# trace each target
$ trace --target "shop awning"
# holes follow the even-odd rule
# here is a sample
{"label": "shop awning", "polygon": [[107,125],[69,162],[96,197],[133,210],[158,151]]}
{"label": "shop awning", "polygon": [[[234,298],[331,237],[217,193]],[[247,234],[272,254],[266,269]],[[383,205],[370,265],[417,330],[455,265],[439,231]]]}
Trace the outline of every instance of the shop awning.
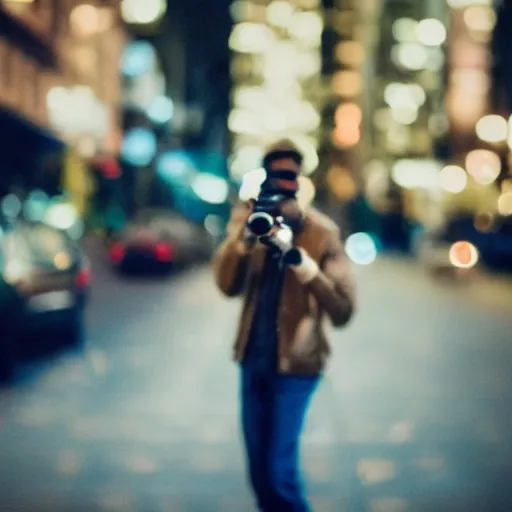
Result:
{"label": "shop awning", "polygon": [[43,67],[50,68],[56,68],[58,64],[57,57],[52,47],[34,33],[19,20],[11,16],[0,4],[0,33],[2,37],[8,40],[15,46],[21,49],[26,53],[38,61]]}
{"label": "shop awning", "polygon": [[64,149],[66,145],[50,133],[37,126],[6,107],[0,106],[0,173],[4,182],[16,173],[21,175],[29,181],[41,162],[48,156]]}

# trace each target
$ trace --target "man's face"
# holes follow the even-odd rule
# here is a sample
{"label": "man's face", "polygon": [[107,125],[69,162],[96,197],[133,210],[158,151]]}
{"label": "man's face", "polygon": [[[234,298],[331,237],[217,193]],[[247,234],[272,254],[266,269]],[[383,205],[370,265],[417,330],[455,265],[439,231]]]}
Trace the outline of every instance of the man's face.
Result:
{"label": "man's face", "polygon": [[[280,188],[287,190],[295,190],[297,186],[296,180],[291,182],[288,180],[280,179],[276,176],[275,180],[272,179],[272,171],[292,171],[298,176],[301,171],[300,167],[294,159],[290,158],[282,158],[272,161],[267,170],[267,175],[270,181]],[[299,231],[303,223],[304,213],[300,207],[296,199],[287,199],[280,204],[279,209],[285,223],[294,231]]]}
{"label": "man's face", "polygon": [[289,170],[296,172],[297,175],[300,174],[300,167],[294,159],[290,158],[281,158],[272,161],[269,166],[268,171],[270,172],[274,171]]}
{"label": "man's face", "polygon": [[297,177],[300,173],[300,166],[291,158],[283,158],[272,161],[267,169],[267,177],[279,188],[287,190],[296,190],[296,181],[291,181],[284,179],[280,179],[277,175],[274,180],[271,173],[275,172],[277,173],[286,171],[294,173]]}

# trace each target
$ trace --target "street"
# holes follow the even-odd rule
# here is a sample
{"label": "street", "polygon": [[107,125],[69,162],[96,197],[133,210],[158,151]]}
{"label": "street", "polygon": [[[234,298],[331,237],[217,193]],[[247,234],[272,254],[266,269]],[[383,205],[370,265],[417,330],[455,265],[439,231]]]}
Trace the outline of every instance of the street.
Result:
{"label": "street", "polygon": [[[247,512],[254,510],[246,482],[237,418],[238,368],[229,360],[239,303],[223,299],[213,286],[209,268],[197,268],[166,280],[147,278],[123,280],[111,274],[95,247],[91,248],[94,277],[88,316],[88,340],[85,352],[66,354],[33,368],[17,388],[0,393],[0,511]],[[412,262],[383,259],[371,266],[356,268],[359,291],[357,316],[348,329],[333,333],[334,355],[320,390],[315,398],[304,437],[303,464],[315,512],[501,512],[512,511],[512,283],[496,277],[478,276],[468,284],[437,283]]]}

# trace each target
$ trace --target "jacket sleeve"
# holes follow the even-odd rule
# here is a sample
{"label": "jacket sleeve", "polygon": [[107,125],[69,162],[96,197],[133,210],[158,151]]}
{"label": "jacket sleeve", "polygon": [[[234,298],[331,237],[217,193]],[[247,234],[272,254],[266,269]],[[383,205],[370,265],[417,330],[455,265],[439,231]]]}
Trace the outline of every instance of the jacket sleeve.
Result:
{"label": "jacket sleeve", "polygon": [[215,281],[218,287],[222,293],[229,297],[234,297],[240,295],[243,291],[249,264],[249,252],[242,240],[246,222],[250,214],[247,206],[242,204],[233,208],[227,228],[227,237],[219,247],[213,259],[213,269]]}
{"label": "jacket sleeve", "polygon": [[341,327],[348,323],[353,315],[355,307],[355,287],[350,263],[346,255],[338,233],[330,233],[327,237],[322,259],[318,265],[305,251],[301,249],[302,257],[302,263],[294,268],[297,278],[307,286],[322,308],[327,313],[335,327]]}

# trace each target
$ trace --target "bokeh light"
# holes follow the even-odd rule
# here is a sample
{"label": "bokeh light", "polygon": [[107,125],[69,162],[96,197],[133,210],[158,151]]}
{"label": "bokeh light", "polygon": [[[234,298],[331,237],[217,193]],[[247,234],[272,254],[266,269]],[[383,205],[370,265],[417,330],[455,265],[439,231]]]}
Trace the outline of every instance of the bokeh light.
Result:
{"label": "bokeh light", "polygon": [[426,99],[426,93],[422,86],[416,83],[404,83],[392,82],[385,87],[384,94],[384,99],[389,106],[394,109],[403,108],[412,108],[417,109],[425,103]]}
{"label": "bokeh light", "polygon": [[332,89],[334,93],[344,97],[356,97],[362,92],[364,84],[362,75],[359,72],[351,70],[342,70],[335,73],[332,78]]}
{"label": "bokeh light", "polygon": [[67,233],[69,237],[73,240],[77,241],[81,239],[84,235],[85,231],[85,224],[82,219],[77,219],[75,223],[66,230]]}
{"label": "bokeh light", "polygon": [[89,4],[82,4],[75,7],[71,12],[70,17],[70,21],[72,28],[76,34],[82,37],[88,37],[93,35],[105,27],[101,24],[100,10],[94,6]]}
{"label": "bokeh light", "polygon": [[392,33],[395,39],[399,42],[415,42],[417,38],[418,21],[410,18],[399,18],[393,22],[392,29]]}
{"label": "bokeh light", "polygon": [[333,166],[328,171],[326,175],[326,181],[330,191],[338,200],[349,201],[357,194],[357,187],[348,169],[340,166]]}
{"label": "bokeh light", "polygon": [[365,174],[366,176],[365,185],[368,198],[372,201],[378,201],[383,197],[384,197],[389,188],[389,170],[387,166],[383,161],[377,160],[371,160],[365,167]]}
{"label": "bokeh light", "polygon": [[438,161],[426,159],[399,159],[393,165],[391,173],[392,178],[395,183],[400,186],[407,189],[432,189],[434,190],[439,188],[441,164]]}
{"label": "bokeh light", "polygon": [[246,201],[257,198],[260,191],[261,185],[264,181],[266,177],[266,171],[262,168],[258,168],[247,172],[244,174],[241,185],[239,193],[239,197],[241,201]]}
{"label": "bokeh light", "polygon": [[512,149],[512,116],[510,116],[508,120],[508,126],[507,130],[508,130],[507,138],[507,142],[509,149]]}
{"label": "bokeh light", "polygon": [[55,202],[48,207],[44,216],[44,222],[53,227],[62,230],[69,230],[79,219],[78,213],[75,207],[70,203],[63,201],[55,200]]}
{"label": "bokeh light", "polygon": [[266,11],[267,15],[267,19],[269,23],[277,27],[286,28],[290,23],[293,15],[295,11],[294,6],[290,3],[286,1],[274,0],[268,6]]}
{"label": "bokeh light", "polygon": [[241,179],[248,170],[257,168],[262,160],[264,155],[263,148],[257,145],[248,145],[238,148],[232,156],[229,163],[230,173],[233,178],[237,179]]}
{"label": "bokeh light", "polygon": [[468,269],[473,267],[477,264],[479,257],[479,253],[475,246],[470,243],[466,241],[460,241],[455,243],[450,247],[449,254],[449,259],[452,265],[458,268],[464,269]]}
{"label": "bokeh light", "polygon": [[464,21],[470,30],[482,32],[491,32],[495,26],[496,20],[496,15],[493,8],[483,5],[475,5],[467,8],[464,12]]}
{"label": "bokeh light", "polygon": [[311,11],[305,11],[303,12],[297,12],[293,15],[288,28],[290,34],[302,43],[310,47],[320,47],[323,29],[324,27],[322,17],[317,12]]}
{"label": "bokeh light", "polygon": [[225,223],[221,217],[217,215],[207,215],[204,221],[204,226],[208,233],[212,236],[217,237],[222,235],[224,231]]}
{"label": "bokeh light", "polygon": [[11,218],[15,218],[21,213],[22,209],[22,204],[19,198],[14,194],[7,194],[2,200],[0,204],[0,210],[5,217]]}
{"label": "bokeh light", "polygon": [[333,135],[333,142],[341,148],[348,148],[356,145],[359,141],[361,136],[360,131],[360,125],[362,121],[362,110],[356,103],[345,103],[338,106],[335,113],[335,129]]}
{"label": "bokeh light", "polygon": [[451,8],[456,9],[461,9],[472,6],[477,5],[484,5],[491,6],[492,4],[492,0],[447,0],[447,3]]}
{"label": "bokeh light", "polygon": [[183,153],[171,151],[163,153],[159,156],[156,162],[156,171],[161,177],[172,180],[177,179],[183,179],[195,172],[195,168],[192,161]]}
{"label": "bokeh light", "polygon": [[425,19],[420,21],[417,28],[418,40],[423,44],[427,46],[440,46],[445,42],[447,34],[446,29],[442,22],[436,19]]}
{"label": "bokeh light", "polygon": [[484,141],[494,143],[502,142],[507,140],[508,128],[507,121],[502,117],[498,115],[488,115],[481,118],[476,125],[476,133],[479,138]]}
{"label": "bokeh light", "polygon": [[121,5],[121,14],[124,21],[129,24],[148,24],[156,22],[162,17],[166,10],[167,3],[166,0],[122,0]]}
{"label": "bokeh light", "polygon": [[39,221],[43,220],[46,210],[50,202],[48,195],[44,191],[40,190],[34,190],[27,197],[23,206],[23,213],[25,218],[32,221]]}
{"label": "bokeh light", "polygon": [[53,260],[56,269],[63,271],[63,270],[67,270],[71,265],[71,259],[68,253],[63,251],[61,251],[56,253]]}
{"label": "bokeh light", "polygon": [[505,192],[499,197],[498,204],[498,211],[501,215],[505,216],[509,216],[512,215],[512,192]]}
{"label": "bokeh light", "polygon": [[171,99],[164,96],[157,96],[151,103],[148,109],[147,114],[150,120],[158,124],[164,124],[168,122],[172,119],[174,112],[174,104]]}
{"label": "bokeh light", "polygon": [[376,244],[371,235],[361,232],[359,233],[354,233],[348,237],[345,243],[345,250],[347,255],[351,261],[358,265],[369,265],[375,262],[378,253]]}
{"label": "bokeh light", "polygon": [[145,41],[135,41],[126,45],[123,52],[121,60],[121,72],[126,76],[133,78],[143,75],[151,70],[155,63],[156,59],[156,53],[154,47],[149,43]]}
{"label": "bokeh light", "polygon": [[235,25],[232,31],[229,40],[229,47],[234,51],[241,53],[261,53],[270,47],[275,39],[273,31],[267,26],[263,24],[246,22]]}
{"label": "bokeh light", "polygon": [[445,60],[445,53],[441,48],[437,47],[428,48],[427,54],[427,58],[424,66],[426,70],[437,72],[441,71],[443,67]]}
{"label": "bokeh light", "polygon": [[202,200],[211,204],[221,204],[227,201],[229,193],[229,187],[226,180],[217,176],[205,173],[197,173],[195,177],[192,180],[191,186],[196,195]]}
{"label": "bokeh light", "polygon": [[349,148],[355,146],[359,143],[361,136],[359,127],[352,125],[347,127],[340,126],[336,128],[333,134],[333,143],[341,148]]}
{"label": "bokeh light", "polygon": [[230,15],[233,21],[237,23],[244,22],[248,21],[255,18],[260,18],[264,17],[266,11],[265,6],[257,5],[250,1],[246,0],[236,0],[231,3],[230,8]]}
{"label": "bokeh light", "polygon": [[236,108],[230,111],[228,119],[228,127],[230,131],[236,134],[255,135],[260,134],[262,130],[261,125],[261,121],[256,113],[245,109]]}
{"label": "bokeh light", "polygon": [[466,188],[468,180],[467,175],[464,169],[458,166],[454,165],[450,165],[443,168],[440,173],[440,185],[445,191],[450,192],[456,194],[462,192]]}
{"label": "bokeh light", "polygon": [[310,138],[301,134],[285,134],[285,138],[291,141],[303,155],[302,170],[302,175],[309,176],[317,170],[319,163],[319,157],[315,147]]}
{"label": "bokeh light", "polygon": [[410,42],[412,43],[400,43],[392,48],[391,58],[394,64],[407,70],[416,71],[424,69],[427,63],[429,55],[426,48],[422,44]]}
{"label": "bokeh light", "polygon": [[418,118],[418,113],[417,109],[409,107],[399,107],[391,110],[391,116],[397,123],[405,125],[410,125],[416,122]]}
{"label": "bokeh light", "polygon": [[488,150],[478,149],[469,152],[466,158],[466,170],[476,182],[482,185],[487,185],[493,183],[499,175],[501,171],[501,162],[499,156],[495,153]]}
{"label": "bokeh light", "polygon": [[365,51],[364,47],[360,42],[356,41],[342,41],[338,43],[335,49],[335,56],[338,61],[346,66],[353,67],[357,67],[363,64],[365,57]]}
{"label": "bokeh light", "polygon": [[122,158],[129,164],[137,166],[148,166],[156,154],[157,148],[157,143],[155,135],[151,130],[144,128],[134,128],[126,132],[122,145],[121,152]]}

